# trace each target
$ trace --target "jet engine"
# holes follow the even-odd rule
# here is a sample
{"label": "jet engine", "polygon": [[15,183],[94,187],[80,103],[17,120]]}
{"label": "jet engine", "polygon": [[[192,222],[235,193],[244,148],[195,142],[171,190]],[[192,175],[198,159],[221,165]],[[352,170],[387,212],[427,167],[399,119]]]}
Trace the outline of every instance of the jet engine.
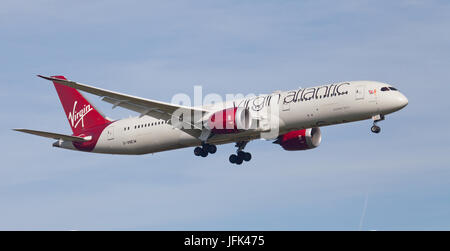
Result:
{"label": "jet engine", "polygon": [[299,130],[295,131],[292,131],[282,135],[280,135],[274,143],[282,146],[284,150],[291,151],[302,150],[306,150],[315,148],[319,146],[321,142],[321,132],[320,128],[310,128],[308,129]]}
{"label": "jet engine", "polygon": [[219,111],[211,115],[206,125],[211,131],[212,133],[219,134],[227,134],[236,133],[250,129],[252,126],[253,121],[250,114],[249,110],[241,107],[233,107]]}

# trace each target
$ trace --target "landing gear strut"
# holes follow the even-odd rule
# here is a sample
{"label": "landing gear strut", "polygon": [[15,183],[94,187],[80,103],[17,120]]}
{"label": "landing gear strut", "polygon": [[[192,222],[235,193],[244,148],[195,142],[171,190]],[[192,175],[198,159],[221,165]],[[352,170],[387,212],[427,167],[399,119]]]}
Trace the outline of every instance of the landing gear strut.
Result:
{"label": "landing gear strut", "polygon": [[238,147],[236,154],[234,154],[230,155],[229,160],[231,163],[235,164],[240,165],[245,161],[249,161],[251,160],[252,156],[249,152],[244,152],[243,150],[248,142],[249,141],[242,141],[236,143],[236,147]]}
{"label": "landing gear strut", "polygon": [[209,155],[207,154],[212,154],[216,153],[217,149],[217,147],[216,146],[212,144],[202,143],[202,147],[196,147],[194,150],[194,154],[197,156],[206,157]]}
{"label": "landing gear strut", "polygon": [[373,125],[371,128],[371,131],[374,133],[378,133],[376,134],[380,133],[381,129],[377,124],[377,122],[381,121],[385,119],[384,115],[375,115],[377,116],[373,116],[372,119],[374,120]]}

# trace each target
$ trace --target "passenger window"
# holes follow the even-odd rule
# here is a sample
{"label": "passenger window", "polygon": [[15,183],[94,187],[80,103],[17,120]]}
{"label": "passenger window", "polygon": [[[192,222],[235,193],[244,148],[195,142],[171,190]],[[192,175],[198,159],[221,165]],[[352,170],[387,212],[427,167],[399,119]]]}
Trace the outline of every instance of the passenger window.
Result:
{"label": "passenger window", "polygon": [[381,91],[389,91],[388,87],[383,87],[382,86]]}

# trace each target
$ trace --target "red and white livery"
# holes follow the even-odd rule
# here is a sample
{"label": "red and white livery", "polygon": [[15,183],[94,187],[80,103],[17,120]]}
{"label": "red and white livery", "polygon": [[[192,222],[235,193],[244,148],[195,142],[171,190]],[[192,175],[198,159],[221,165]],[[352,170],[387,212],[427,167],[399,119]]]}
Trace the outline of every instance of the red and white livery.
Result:
{"label": "red and white livery", "polygon": [[[243,151],[249,141],[261,138],[271,139],[285,150],[292,151],[312,149],[320,145],[322,138],[320,127],[368,119],[373,119],[372,133],[380,133],[380,128],[376,123],[384,119],[386,115],[402,109],[408,104],[407,98],[395,88],[388,84],[372,81],[351,81],[281,92],[230,101],[214,106],[192,107],[182,106],[138,97],[102,89],[68,80],[63,76],[38,76],[53,82],[73,133],[69,135],[25,129],[14,129],[14,130],[58,140],[52,146],[68,149],[96,153],[137,155],[164,151],[194,146],[194,155],[205,157],[217,151],[217,145],[235,143],[237,148],[236,154],[231,154],[229,159],[231,163],[240,164],[251,159],[251,154]],[[112,121],[108,119],[78,91],[90,93],[101,97],[103,101],[111,103],[114,107],[118,106],[140,113],[138,117]],[[272,136],[266,138],[264,134]]]}

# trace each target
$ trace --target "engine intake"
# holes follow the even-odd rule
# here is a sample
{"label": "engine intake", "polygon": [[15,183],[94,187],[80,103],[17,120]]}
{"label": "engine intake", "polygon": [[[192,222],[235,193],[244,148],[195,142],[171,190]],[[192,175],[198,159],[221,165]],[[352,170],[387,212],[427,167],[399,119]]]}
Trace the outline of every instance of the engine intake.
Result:
{"label": "engine intake", "polygon": [[249,130],[252,126],[252,119],[249,110],[241,107],[235,107],[229,108],[212,114],[208,121],[206,125],[208,129],[212,132],[216,134],[226,134],[237,133],[242,131]]}
{"label": "engine intake", "polygon": [[288,151],[305,150],[316,148],[320,145],[322,136],[320,128],[311,128],[307,129],[300,130],[292,131],[282,135],[280,135],[274,143],[279,144],[283,147],[283,149]]}

